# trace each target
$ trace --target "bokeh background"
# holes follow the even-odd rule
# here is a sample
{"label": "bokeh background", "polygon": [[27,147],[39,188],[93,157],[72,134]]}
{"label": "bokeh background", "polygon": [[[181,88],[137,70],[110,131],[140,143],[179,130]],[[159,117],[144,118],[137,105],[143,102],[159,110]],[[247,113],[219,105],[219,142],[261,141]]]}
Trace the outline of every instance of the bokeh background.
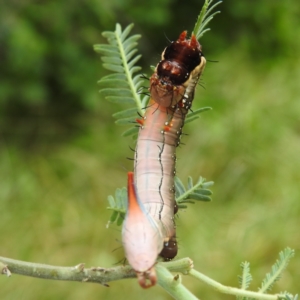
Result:
{"label": "bokeh background", "polygon": [[[116,21],[124,26],[135,22],[134,33],[143,34],[138,47],[143,56],[140,64],[147,75],[151,74],[150,65],[155,65],[169,39],[174,40],[182,30],[192,29],[204,1],[155,0],[142,2],[135,0],[122,1],[116,0],[22,1],[1,1],[0,18],[0,218],[1,255],[21,260],[67,266],[85,262],[87,266],[111,267],[123,259],[119,226],[105,227],[110,215],[107,209],[107,196],[126,184],[126,172],[132,168],[130,147],[134,147],[133,139],[120,137],[124,128],[117,127],[111,115],[123,108],[107,102],[98,94],[97,80],[107,73],[102,67],[99,55],[93,52],[93,44],[106,43],[100,33],[105,30],[114,30]],[[300,265],[300,116],[300,37],[300,7],[297,0],[281,1],[240,1],[226,0],[219,8],[223,12],[214,18],[210,26],[212,30],[201,39],[206,59],[219,62],[208,62],[202,82],[205,88],[198,88],[194,107],[211,106],[214,110],[204,113],[198,120],[186,125],[184,143],[178,150],[177,174],[184,182],[189,174],[196,180],[199,175],[215,182],[213,202],[197,204],[180,213],[177,222],[180,251],[178,257],[192,257],[196,269],[226,285],[236,286],[240,263],[246,260],[250,262],[253,276],[252,290],[256,290],[281,250],[288,246],[296,250],[296,255],[273,292],[287,290],[292,293],[299,293]],[[143,291],[134,280],[125,280],[111,283],[110,288],[89,284],[49,281],[15,275],[10,278],[0,277],[1,299],[74,299],[171,299],[159,286]],[[188,277],[182,277],[186,286],[201,299],[234,299],[220,294],[204,284]]]}

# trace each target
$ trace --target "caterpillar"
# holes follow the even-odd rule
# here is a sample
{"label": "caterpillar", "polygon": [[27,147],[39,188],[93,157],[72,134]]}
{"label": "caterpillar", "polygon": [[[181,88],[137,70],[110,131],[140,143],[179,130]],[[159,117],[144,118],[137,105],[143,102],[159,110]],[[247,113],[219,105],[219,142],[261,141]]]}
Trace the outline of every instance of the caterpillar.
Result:
{"label": "caterpillar", "polygon": [[144,116],[137,121],[140,125],[134,160],[134,173],[128,172],[128,207],[122,230],[122,239],[127,260],[137,274],[139,283],[144,289],[153,286],[157,281],[154,266],[159,255],[166,259],[172,259],[177,253],[176,233],[174,219],[174,213],[177,209],[175,202],[175,189],[174,182],[176,155],[175,149],[179,144],[185,117],[191,107],[194,96],[195,87],[204,68],[206,61],[202,53],[201,47],[194,34],[187,40],[187,32],[185,31],[180,34],[179,38],[164,49],[161,60],[156,67],[154,74],[150,77],[150,100]]}

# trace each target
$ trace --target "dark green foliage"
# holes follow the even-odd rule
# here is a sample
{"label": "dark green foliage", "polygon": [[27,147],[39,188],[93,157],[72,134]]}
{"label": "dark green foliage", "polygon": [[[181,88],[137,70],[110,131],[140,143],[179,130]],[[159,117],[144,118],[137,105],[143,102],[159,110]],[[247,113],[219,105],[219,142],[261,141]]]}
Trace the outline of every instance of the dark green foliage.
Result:
{"label": "dark green foliage", "polygon": [[96,63],[91,46],[95,40],[99,39],[98,27],[101,27],[99,6],[93,1],[44,2],[32,1],[18,1],[5,1],[1,4],[0,17],[0,39],[1,47],[0,56],[1,62],[0,83],[0,115],[2,119],[0,130],[8,142],[14,141],[23,145],[45,142],[66,140],[74,134],[79,127],[79,116],[88,111],[92,112],[96,106],[95,78],[99,72],[99,67]]}

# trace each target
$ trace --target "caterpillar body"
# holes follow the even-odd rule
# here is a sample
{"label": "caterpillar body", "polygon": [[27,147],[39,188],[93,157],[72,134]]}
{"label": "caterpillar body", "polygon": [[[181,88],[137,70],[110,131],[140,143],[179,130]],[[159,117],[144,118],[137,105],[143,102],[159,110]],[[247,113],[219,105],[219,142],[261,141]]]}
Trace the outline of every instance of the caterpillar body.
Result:
{"label": "caterpillar body", "polygon": [[201,47],[193,34],[191,39],[186,39],[186,31],[184,31],[175,42],[171,43],[163,52],[162,57],[150,79],[150,101],[142,119],[137,120],[140,125],[140,129],[135,152],[134,165],[134,173],[128,172],[128,208],[122,231],[122,237],[126,258],[137,274],[140,285],[145,288],[152,286],[156,283],[156,278],[154,265],[159,255],[168,260],[176,256],[177,252],[176,232],[173,212],[177,210],[175,203],[175,189],[174,182],[176,155],[176,148],[179,144],[185,117],[191,106],[194,96],[194,91],[200,76],[204,68],[206,61],[202,54]]}

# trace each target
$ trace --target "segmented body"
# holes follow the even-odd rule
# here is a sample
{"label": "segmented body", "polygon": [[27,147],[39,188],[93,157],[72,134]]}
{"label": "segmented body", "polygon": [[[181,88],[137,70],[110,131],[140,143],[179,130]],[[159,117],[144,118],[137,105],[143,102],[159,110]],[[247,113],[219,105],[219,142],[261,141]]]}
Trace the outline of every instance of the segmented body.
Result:
{"label": "segmented body", "polygon": [[205,65],[205,59],[202,55],[201,48],[194,35],[187,41],[185,32],[183,32],[178,39],[165,49],[162,55],[162,61],[157,65],[156,70],[150,80],[150,101],[143,118],[137,121],[141,124],[135,152],[134,177],[134,182],[132,182],[132,173],[129,173],[128,190],[129,205],[127,214],[124,222],[122,235],[126,257],[133,268],[137,273],[141,287],[148,287],[154,285],[156,280],[154,265],[159,254],[166,259],[172,259],[177,253],[176,233],[174,220],[175,202],[175,191],[174,182],[176,155],[176,148],[179,144],[185,117],[192,104],[196,85]]}

